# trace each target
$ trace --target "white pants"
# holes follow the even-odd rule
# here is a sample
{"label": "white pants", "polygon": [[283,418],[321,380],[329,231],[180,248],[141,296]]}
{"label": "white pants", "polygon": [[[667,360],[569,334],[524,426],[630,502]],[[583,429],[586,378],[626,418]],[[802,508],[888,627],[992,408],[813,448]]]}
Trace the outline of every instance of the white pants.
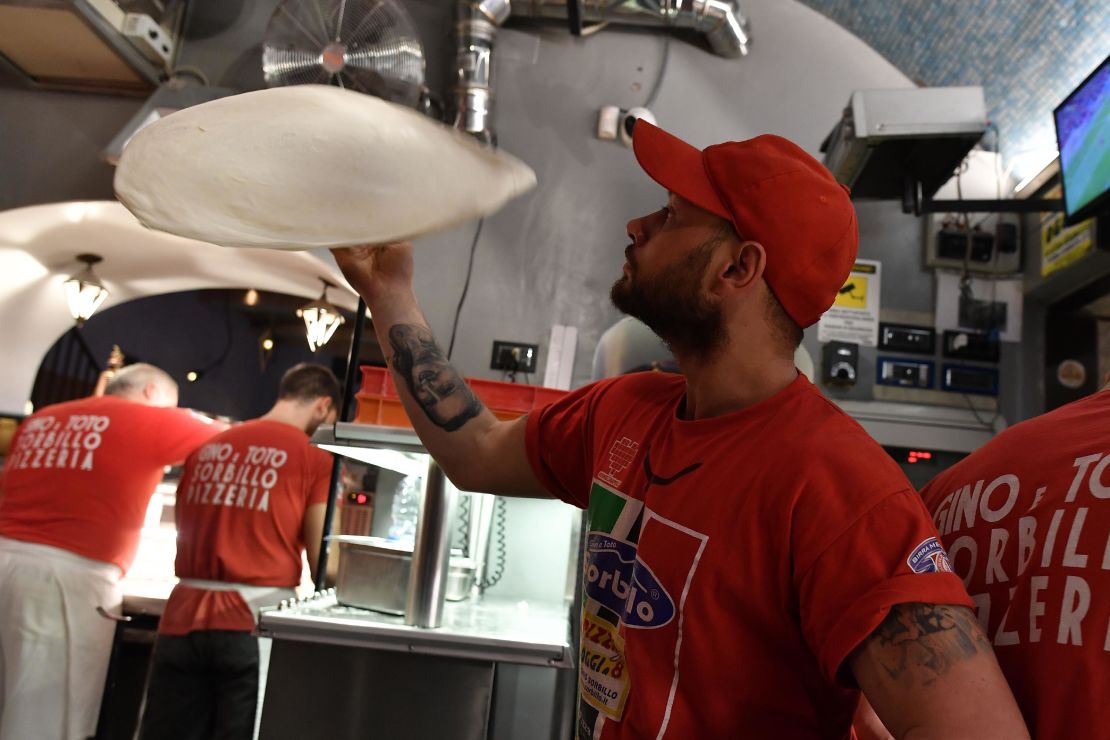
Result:
{"label": "white pants", "polygon": [[97,613],[98,606],[118,616],[121,606],[120,570],[116,565],[88,559],[58,548],[0,537],[0,740],[83,740],[95,734],[116,622]]}

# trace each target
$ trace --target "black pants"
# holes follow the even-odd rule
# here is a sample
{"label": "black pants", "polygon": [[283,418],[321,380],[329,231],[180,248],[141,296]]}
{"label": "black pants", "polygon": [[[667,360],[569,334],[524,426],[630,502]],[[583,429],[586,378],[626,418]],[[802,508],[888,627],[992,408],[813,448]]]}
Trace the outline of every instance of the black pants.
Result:
{"label": "black pants", "polygon": [[154,648],[140,735],[141,740],[252,740],[258,697],[259,652],[257,639],[247,632],[225,631],[197,631],[184,636],[159,635]]}

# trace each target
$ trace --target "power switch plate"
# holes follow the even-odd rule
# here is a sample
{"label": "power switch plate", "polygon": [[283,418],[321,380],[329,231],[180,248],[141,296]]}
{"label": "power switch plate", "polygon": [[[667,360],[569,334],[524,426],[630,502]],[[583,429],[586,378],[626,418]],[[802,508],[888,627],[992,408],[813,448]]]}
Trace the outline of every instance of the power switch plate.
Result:
{"label": "power switch plate", "polygon": [[941,375],[941,387],[943,391],[993,396],[997,396],[999,387],[999,374],[997,369],[980,367],[945,364],[942,368]]}
{"label": "power switch plate", "polygon": [[1000,356],[1000,346],[999,339],[995,336],[981,332],[945,330],[943,334],[943,355],[948,358],[998,363]]}
{"label": "power switch plate", "polygon": [[859,362],[859,344],[834,341],[824,344],[823,349],[823,379],[826,384],[832,386],[854,386],[857,381]]}
{"label": "power switch plate", "polygon": [[932,355],[935,348],[935,330],[930,327],[885,323],[881,323],[879,334],[879,347],[889,351]]}
{"label": "power switch plate", "polygon": [[490,368],[510,372],[519,372],[530,373],[535,371],[538,352],[538,345],[510,341],[494,340]]}
{"label": "power switch plate", "polygon": [[879,357],[877,363],[877,375],[876,382],[881,385],[926,389],[933,387],[934,363],[926,361],[887,357]]}

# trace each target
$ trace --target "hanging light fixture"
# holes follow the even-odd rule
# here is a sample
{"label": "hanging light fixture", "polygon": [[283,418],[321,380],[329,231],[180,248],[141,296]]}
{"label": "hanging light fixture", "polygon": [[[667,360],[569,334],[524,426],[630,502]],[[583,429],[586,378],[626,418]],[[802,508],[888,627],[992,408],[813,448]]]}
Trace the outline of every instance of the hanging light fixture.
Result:
{"label": "hanging light fixture", "polygon": [[65,289],[69,310],[78,327],[82,326],[100,306],[110,293],[93,271],[93,265],[102,261],[100,255],[90,254],[81,254],[76,257],[78,261],[85,263],[86,267],[70,277],[63,284]]}
{"label": "hanging light fixture", "polygon": [[329,287],[335,286],[327,280],[320,278],[324,285],[322,294],[320,298],[305,305],[297,310],[297,315],[305,320],[307,341],[311,350],[315,352],[329,341],[337,329],[345,320],[337,307],[327,301],[326,292]]}

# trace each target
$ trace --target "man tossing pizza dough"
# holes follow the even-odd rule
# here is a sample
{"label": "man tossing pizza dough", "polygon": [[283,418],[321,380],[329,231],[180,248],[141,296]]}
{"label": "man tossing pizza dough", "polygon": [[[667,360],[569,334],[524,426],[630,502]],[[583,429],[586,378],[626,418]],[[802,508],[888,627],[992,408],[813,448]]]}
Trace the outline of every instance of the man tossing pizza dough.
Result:
{"label": "man tossing pizza dough", "polygon": [[367,95],[329,86],[302,85],[251,92],[220,99],[182,110],[140,130],[123,150],[113,184],[118,198],[146,227],[225,246],[306,249],[412,238],[492,213],[513,198],[535,187],[535,174],[526,164],[506,153],[484,147],[470,137],[410,109]]}

